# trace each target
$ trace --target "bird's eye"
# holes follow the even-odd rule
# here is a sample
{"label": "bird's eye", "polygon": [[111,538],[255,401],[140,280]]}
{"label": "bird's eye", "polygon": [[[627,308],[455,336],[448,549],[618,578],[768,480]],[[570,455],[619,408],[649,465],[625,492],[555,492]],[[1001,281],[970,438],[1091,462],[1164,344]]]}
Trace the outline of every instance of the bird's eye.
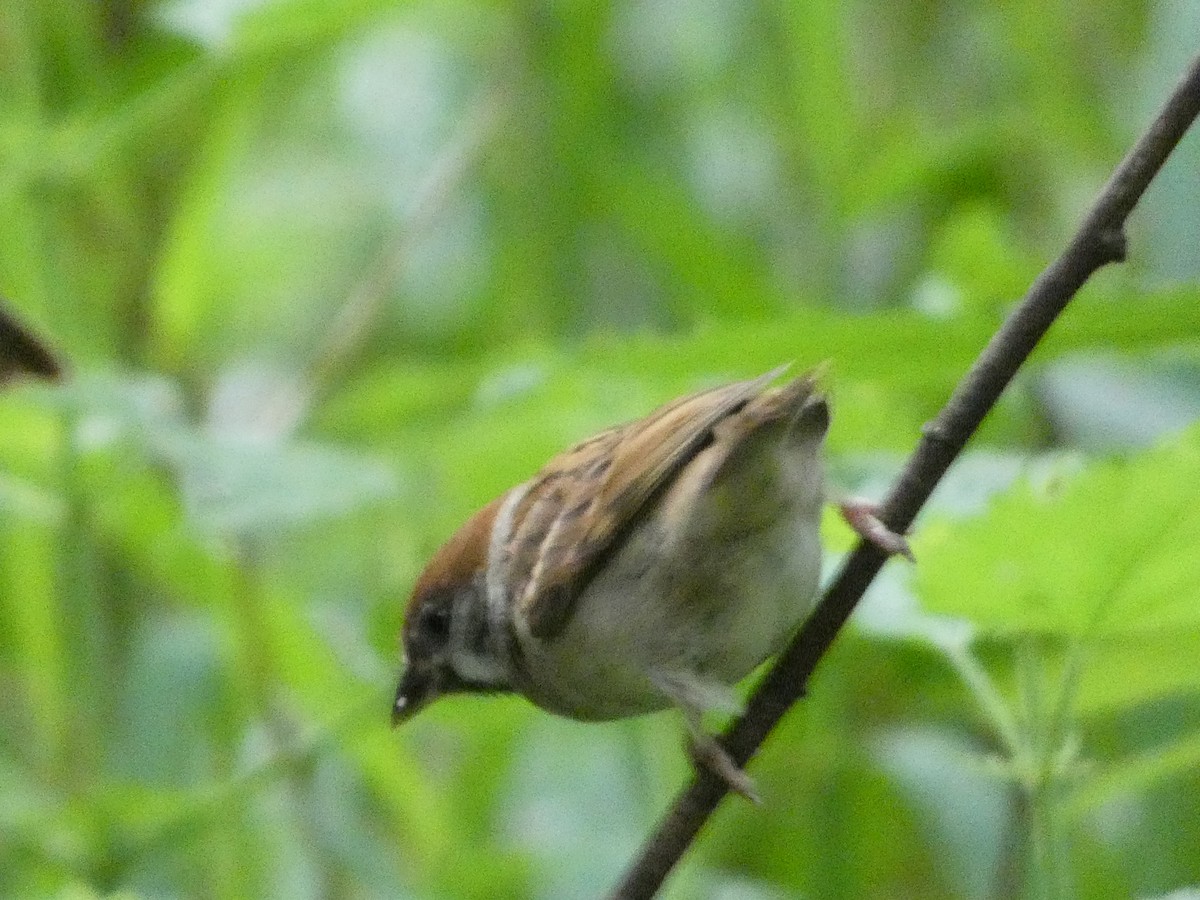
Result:
{"label": "bird's eye", "polygon": [[449,637],[450,631],[450,611],[445,607],[439,606],[427,607],[421,612],[418,624],[422,635],[432,646],[439,647],[445,644]]}

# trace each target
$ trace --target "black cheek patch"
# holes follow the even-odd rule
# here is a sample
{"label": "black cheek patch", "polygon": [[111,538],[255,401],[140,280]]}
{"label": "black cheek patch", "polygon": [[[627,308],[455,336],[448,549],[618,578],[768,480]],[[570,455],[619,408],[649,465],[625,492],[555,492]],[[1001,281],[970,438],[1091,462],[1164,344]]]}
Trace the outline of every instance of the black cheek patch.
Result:
{"label": "black cheek patch", "polygon": [[474,655],[483,656],[490,652],[491,647],[490,634],[487,622],[482,619],[471,623],[471,629],[468,638],[468,646]]}

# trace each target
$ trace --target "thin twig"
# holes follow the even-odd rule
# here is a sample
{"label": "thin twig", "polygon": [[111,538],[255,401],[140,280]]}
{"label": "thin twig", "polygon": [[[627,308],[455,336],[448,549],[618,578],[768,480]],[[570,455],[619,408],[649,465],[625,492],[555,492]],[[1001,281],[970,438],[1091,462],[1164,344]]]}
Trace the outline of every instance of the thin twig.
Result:
{"label": "thin twig", "polygon": [[504,109],[499,89],[490,88],[473,103],[458,130],[417,185],[407,211],[394,233],[383,245],[330,323],[311,367],[310,380],[318,387],[327,383],[364,340],[379,317],[388,293],[410,255],[413,241],[424,234],[436,221],[502,121]]}
{"label": "thin twig", "polygon": [[[1200,111],[1200,57],[1196,58],[1158,115],[1114,173],[1066,249],[1035,281],[1021,304],[997,332],[960,383],[937,418],[923,429],[923,437],[882,508],[881,517],[893,530],[906,531],[932,491],[1021,366],[1073,296],[1098,268],[1125,259],[1125,220]],[[738,765],[745,765],[786,711],[804,695],[809,677],[885,561],[882,551],[862,543],[848,557],[817,608],[756,690],[744,714],[721,739]],[[725,795],[728,787],[710,772],[698,772],[692,783],[682,791],[612,895],[623,900],[653,896]]]}

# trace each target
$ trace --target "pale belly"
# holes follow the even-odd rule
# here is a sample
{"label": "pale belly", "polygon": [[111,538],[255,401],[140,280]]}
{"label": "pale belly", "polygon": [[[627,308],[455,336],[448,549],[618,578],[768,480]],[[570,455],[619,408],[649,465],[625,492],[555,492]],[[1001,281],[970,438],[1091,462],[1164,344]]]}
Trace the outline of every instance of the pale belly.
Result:
{"label": "pale belly", "polygon": [[582,594],[571,620],[561,634],[546,643],[518,633],[529,668],[539,673],[535,684],[523,685],[523,692],[544,709],[573,718],[599,720],[635,715],[667,707],[672,703],[655,682],[656,676],[680,674],[730,686],[782,647],[813,606],[820,576],[819,501],[761,530],[713,545],[676,548],[664,563],[661,541],[651,521],[633,530],[614,559]]}

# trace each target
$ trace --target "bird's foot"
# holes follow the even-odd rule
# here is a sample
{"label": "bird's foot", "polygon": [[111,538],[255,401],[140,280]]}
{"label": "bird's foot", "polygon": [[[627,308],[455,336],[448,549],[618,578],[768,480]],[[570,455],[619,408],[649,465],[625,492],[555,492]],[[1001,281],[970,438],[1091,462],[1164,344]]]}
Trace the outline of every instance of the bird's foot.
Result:
{"label": "bird's foot", "polygon": [[730,790],[757,805],[762,803],[753,780],[743,769],[739,767],[715,737],[706,733],[693,733],[688,738],[688,753],[697,769],[706,769],[722,780]]}
{"label": "bird's foot", "polygon": [[850,498],[839,503],[839,509],[847,524],[864,540],[870,543],[888,555],[900,555],[915,563],[915,558],[904,535],[891,530],[879,517],[879,505],[862,498]]}

